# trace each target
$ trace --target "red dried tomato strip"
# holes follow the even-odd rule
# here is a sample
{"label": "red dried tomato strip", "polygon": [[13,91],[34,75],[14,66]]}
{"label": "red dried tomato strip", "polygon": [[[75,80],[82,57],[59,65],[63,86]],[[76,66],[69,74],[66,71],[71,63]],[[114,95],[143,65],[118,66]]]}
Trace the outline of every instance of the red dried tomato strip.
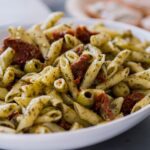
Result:
{"label": "red dried tomato strip", "polygon": [[130,94],[125,97],[124,100],[121,111],[122,111],[124,115],[126,115],[130,114],[131,111],[134,105],[144,97],[145,96],[141,93],[134,92]]}
{"label": "red dried tomato strip", "polygon": [[78,39],[84,43],[85,43],[85,44],[90,42],[90,36],[93,35],[98,34],[96,32],[92,32],[88,30],[85,26],[78,26],[75,31],[75,35]]}
{"label": "red dried tomato strip", "polygon": [[36,59],[42,58],[42,56],[40,51],[38,47],[38,46],[30,44],[21,40],[22,39],[16,39],[8,38],[4,40],[4,49],[7,49],[5,48],[10,47],[14,49],[16,53],[15,55],[14,62],[16,64],[20,64],[18,65],[26,64],[24,63],[28,60],[31,60],[33,58],[38,58]]}
{"label": "red dried tomato strip", "polygon": [[95,102],[94,109],[97,113],[101,113],[101,114],[104,118],[105,119],[113,120],[115,116],[114,115],[111,109],[110,108],[110,101],[108,97],[105,93],[101,93],[101,94],[95,96]]}
{"label": "red dried tomato strip", "polygon": [[58,123],[58,125],[66,130],[69,130],[71,128],[71,124],[70,124],[64,120],[60,120]]}
{"label": "red dried tomato strip", "polygon": [[96,80],[98,83],[102,83],[106,81],[106,75],[102,72],[100,71],[97,76],[96,79]]}
{"label": "red dried tomato strip", "polygon": [[71,69],[74,76],[74,80],[77,85],[80,84],[81,80],[82,80],[87,69],[89,65],[89,62],[91,58],[89,55],[85,54],[81,55],[79,59],[75,62],[71,64]]}

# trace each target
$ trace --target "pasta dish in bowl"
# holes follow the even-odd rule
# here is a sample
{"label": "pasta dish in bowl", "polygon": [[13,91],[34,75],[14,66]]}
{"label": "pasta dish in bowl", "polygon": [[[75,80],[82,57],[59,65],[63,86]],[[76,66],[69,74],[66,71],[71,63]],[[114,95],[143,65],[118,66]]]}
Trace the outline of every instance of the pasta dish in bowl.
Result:
{"label": "pasta dish in bowl", "polygon": [[[105,21],[95,24],[99,20],[81,21],[72,21],[75,23],[66,23],[72,20],[66,19],[59,21],[63,16],[63,12],[55,12],[49,16],[47,20],[42,23],[26,28],[19,26],[12,26],[8,28],[9,35],[3,39],[0,58],[0,122],[0,132],[10,134],[3,134],[0,139],[4,143],[0,145],[10,149],[9,144],[6,146],[5,141],[7,137],[11,139],[10,145],[13,147],[13,141],[17,139],[20,140],[20,149],[21,143],[30,141],[29,148],[36,147],[36,142],[46,138],[45,147],[50,148],[50,143],[52,148],[61,148],[65,140],[71,138],[74,142],[67,144],[62,148],[75,148],[91,144],[105,140],[126,130],[136,124],[149,115],[150,91],[150,37],[148,32],[126,24]],[[92,141],[86,144],[85,140],[90,141],[91,137],[84,140],[79,139],[75,141],[79,136],[84,137],[92,135]],[[63,139],[59,146],[55,143],[58,138]],[[96,133],[102,133],[106,131],[107,133],[98,138]],[[50,138],[54,142],[47,143]],[[116,126],[118,126],[117,130],[112,129]],[[31,142],[35,136],[33,144]],[[138,33],[137,37],[134,33]]]}

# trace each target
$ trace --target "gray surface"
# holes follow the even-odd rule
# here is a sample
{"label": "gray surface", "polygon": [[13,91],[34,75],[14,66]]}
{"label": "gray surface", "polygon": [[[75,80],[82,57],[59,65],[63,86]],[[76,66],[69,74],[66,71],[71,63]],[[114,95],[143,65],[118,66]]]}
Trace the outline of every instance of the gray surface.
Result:
{"label": "gray surface", "polygon": [[80,150],[113,150],[150,150],[150,117],[149,117],[135,127],[124,133],[112,139],[102,143],[96,145],[81,149]]}
{"label": "gray surface", "polygon": [[[79,150],[150,150],[150,117],[149,117],[135,127],[124,133],[112,139],[102,143],[88,147]],[[64,4],[65,0],[43,0],[52,10],[53,11],[65,11],[64,6]],[[70,15],[66,13],[67,17],[68,16]]]}

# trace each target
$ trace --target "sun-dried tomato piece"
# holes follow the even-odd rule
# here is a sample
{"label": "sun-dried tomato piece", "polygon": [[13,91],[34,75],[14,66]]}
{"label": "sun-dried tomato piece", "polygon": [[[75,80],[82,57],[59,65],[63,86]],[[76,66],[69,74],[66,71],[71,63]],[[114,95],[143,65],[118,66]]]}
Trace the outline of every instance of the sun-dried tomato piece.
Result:
{"label": "sun-dried tomato piece", "polygon": [[85,43],[85,44],[90,42],[90,36],[93,35],[98,34],[96,32],[92,32],[88,30],[85,26],[78,26],[75,31],[75,35],[78,39],[84,43]]}
{"label": "sun-dried tomato piece", "polygon": [[73,50],[80,56],[84,50],[84,46],[82,45],[83,46],[80,45]]}
{"label": "sun-dried tomato piece", "polygon": [[52,33],[53,41],[49,41],[52,42],[58,40],[61,38],[62,38],[67,34],[74,35],[74,30],[73,29],[69,29],[69,30],[61,32],[60,31],[56,31]]}
{"label": "sun-dried tomato piece", "polygon": [[71,69],[74,76],[74,80],[77,85],[80,84],[81,80],[82,80],[87,69],[89,65],[89,62],[91,58],[89,55],[85,54],[81,55],[79,59],[75,62],[71,64]]}
{"label": "sun-dried tomato piece", "polygon": [[11,115],[9,115],[8,119],[9,117],[9,121],[10,120],[15,117],[19,115],[19,112],[18,111],[14,111]]}
{"label": "sun-dried tomato piece", "polygon": [[16,53],[15,55],[14,62],[16,64],[22,65],[26,63],[25,62],[28,60],[31,60],[32,58],[36,58],[38,59],[42,57],[41,53],[38,47],[38,46],[25,42],[24,41],[20,39],[6,38],[4,41],[4,49],[7,49],[5,48],[10,47],[14,49]]}
{"label": "sun-dried tomato piece", "polygon": [[102,83],[106,81],[106,75],[102,72],[100,71],[97,76],[96,79],[96,80],[98,83]]}
{"label": "sun-dried tomato piece", "polygon": [[60,120],[58,123],[58,125],[66,130],[69,130],[71,128],[71,124],[70,124],[64,120]]}
{"label": "sun-dried tomato piece", "polygon": [[124,115],[126,115],[130,114],[131,111],[134,105],[144,97],[145,96],[141,93],[134,92],[130,94],[125,97],[124,100],[121,111],[122,111]]}
{"label": "sun-dried tomato piece", "polygon": [[110,107],[110,101],[108,97],[105,93],[100,93],[98,96],[98,93],[95,97],[95,100],[94,109],[96,112],[101,114],[104,119],[109,119],[110,120],[114,119],[115,116],[114,115]]}

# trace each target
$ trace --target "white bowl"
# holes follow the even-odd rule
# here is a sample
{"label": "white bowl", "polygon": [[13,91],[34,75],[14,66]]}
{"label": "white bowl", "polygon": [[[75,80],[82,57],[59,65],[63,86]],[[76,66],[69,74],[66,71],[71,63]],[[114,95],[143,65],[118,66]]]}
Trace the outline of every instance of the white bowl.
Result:
{"label": "white bowl", "polygon": [[[99,125],[83,129],[75,131],[61,133],[47,134],[40,135],[34,134],[24,134],[20,135],[8,134],[1,134],[0,137],[0,148],[6,149],[21,150],[19,149],[24,150],[28,149],[29,150],[33,149],[37,150],[64,149],[73,149],[91,145],[100,142],[107,140],[126,131],[140,122],[150,115],[150,104],[142,109],[132,114],[122,118],[110,122],[106,124]],[[131,29],[134,34],[135,35],[143,40],[149,40],[150,42],[150,32],[146,31],[143,30],[133,26],[121,23],[119,23],[111,21],[106,21],[102,20],[103,23],[108,27],[120,30]],[[78,20],[64,19],[63,22],[68,22],[72,21],[77,24],[90,24],[92,23],[99,22],[99,20]],[[4,34],[6,37],[6,30],[7,26],[0,28],[0,39],[4,39]]]}

